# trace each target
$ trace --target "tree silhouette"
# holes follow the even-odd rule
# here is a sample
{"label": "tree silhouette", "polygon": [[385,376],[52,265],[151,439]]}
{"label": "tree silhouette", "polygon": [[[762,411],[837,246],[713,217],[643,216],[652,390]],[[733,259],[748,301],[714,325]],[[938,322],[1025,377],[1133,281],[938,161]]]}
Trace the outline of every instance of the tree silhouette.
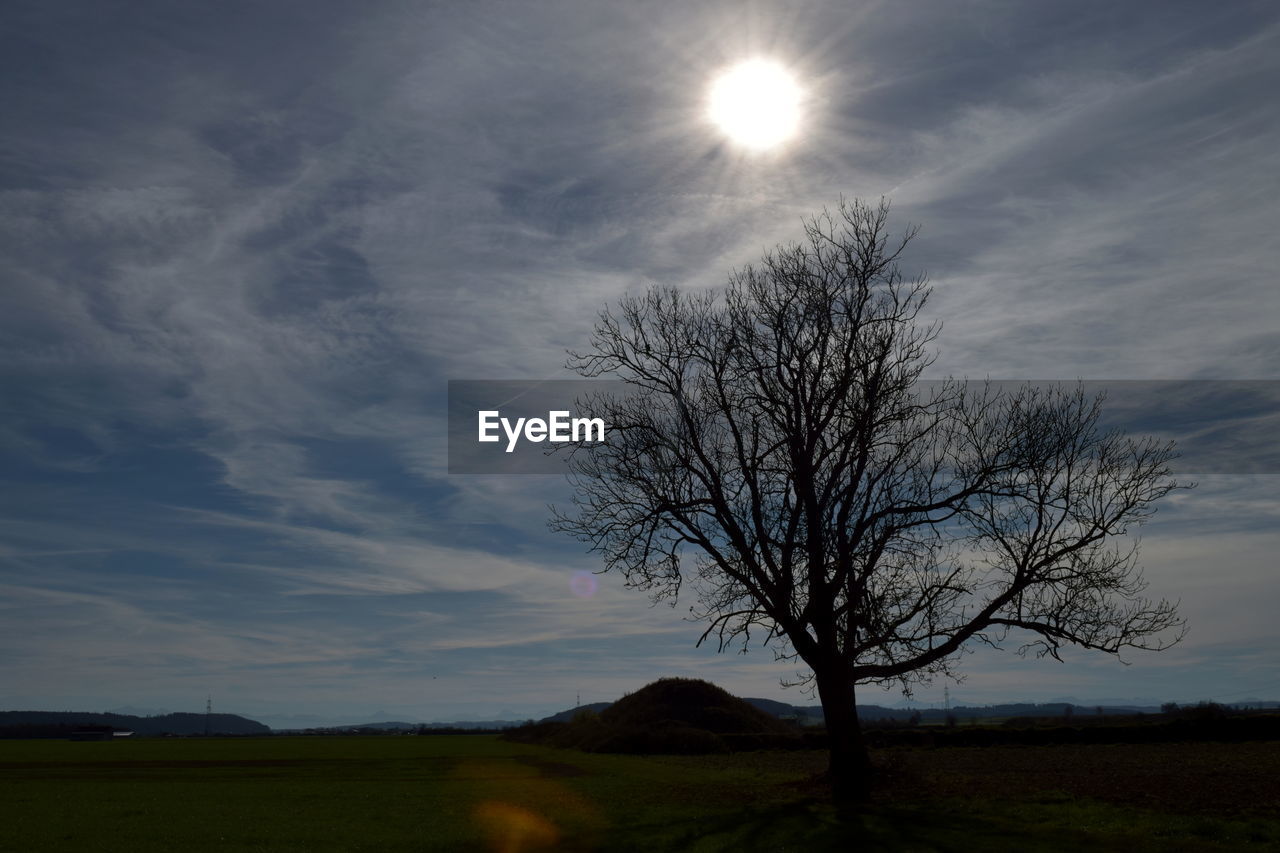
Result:
{"label": "tree silhouette", "polygon": [[1013,630],[1023,638],[1019,652],[1054,656],[1065,643],[1116,654],[1127,647],[1162,649],[1181,637],[1174,605],[1145,600],[1135,544],[1117,546],[1115,539],[1151,515],[1154,503],[1180,485],[1168,477],[1173,447],[1100,429],[1100,400],[1075,389],[1024,386],[1012,392],[950,380],[921,383],[939,327],[920,318],[930,291],[923,276],[905,279],[897,264],[915,229],[890,242],[887,201],[874,206],[856,200],[804,221],[804,242],[776,247],[757,264],[731,273],[726,289],[701,294],[656,287],[602,312],[586,352],[571,354],[570,367],[587,377],[621,378],[633,394],[595,394],[582,403],[610,426],[604,443],[571,450],[572,508],[557,509],[551,525],[587,541],[628,583],[672,604],[687,583],[700,603],[690,611],[710,623],[698,643],[714,638],[721,648],[762,635],[782,657],[801,660],[824,708],[830,745],[830,777],[839,796],[864,796],[869,789],[870,765],[856,714],[855,685],[899,683],[902,687],[950,674],[958,654],[972,641],[999,646]]}

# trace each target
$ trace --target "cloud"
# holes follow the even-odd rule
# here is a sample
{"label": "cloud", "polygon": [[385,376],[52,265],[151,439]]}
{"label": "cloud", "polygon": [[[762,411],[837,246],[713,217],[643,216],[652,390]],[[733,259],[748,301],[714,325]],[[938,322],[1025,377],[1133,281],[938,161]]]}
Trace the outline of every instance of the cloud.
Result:
{"label": "cloud", "polygon": [[[501,701],[485,674],[519,672],[511,694],[532,703],[589,672],[613,690],[657,666],[721,672],[735,684],[772,686],[786,665],[688,654],[695,628],[612,587],[587,604],[566,595],[567,576],[593,558],[545,531],[545,503],[564,501],[565,485],[543,479],[446,476],[445,380],[563,377],[564,349],[581,347],[601,306],[653,282],[703,289],[799,230],[800,218],[846,195],[893,195],[897,219],[925,225],[905,265],[927,268],[936,282],[934,309],[947,320],[937,372],[1035,378],[1272,378],[1278,361],[1272,224],[1280,214],[1265,178],[1276,171],[1277,15],[1265,7],[1083,3],[1069,9],[991,4],[752,6],[559,2],[504,10],[465,6],[144,6],[139,28],[108,7],[20,5],[0,55],[7,118],[0,178],[0,346],[1,452],[10,475],[0,566],[32,672],[47,665],[38,696],[105,696],[117,676],[138,701],[214,672],[265,708],[293,696],[340,704],[344,686],[409,702],[429,667],[451,660],[454,689]],[[1231,480],[1170,503],[1178,525],[1152,525],[1147,552],[1169,595],[1196,593],[1200,624],[1244,644],[1261,636],[1272,501],[1262,480]],[[718,66],[757,51],[794,65],[810,92],[807,135],[779,157],[746,159],[722,143],[703,117],[703,86]],[[1249,594],[1199,588],[1198,563],[1228,566]]]}

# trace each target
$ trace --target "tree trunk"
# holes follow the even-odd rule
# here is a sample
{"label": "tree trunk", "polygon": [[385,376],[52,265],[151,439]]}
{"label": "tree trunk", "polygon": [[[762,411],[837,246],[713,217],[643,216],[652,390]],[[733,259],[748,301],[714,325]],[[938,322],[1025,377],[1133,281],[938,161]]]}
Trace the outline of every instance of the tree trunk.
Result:
{"label": "tree trunk", "polygon": [[871,764],[857,715],[854,685],[845,665],[841,664],[816,673],[818,691],[824,714],[829,744],[829,776],[835,798],[843,802],[863,801],[869,798],[871,787]]}

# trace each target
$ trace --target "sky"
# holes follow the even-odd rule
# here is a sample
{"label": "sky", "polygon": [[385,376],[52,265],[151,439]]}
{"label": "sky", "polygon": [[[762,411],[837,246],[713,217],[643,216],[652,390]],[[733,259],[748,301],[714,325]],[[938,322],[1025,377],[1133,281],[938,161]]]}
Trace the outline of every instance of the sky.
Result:
{"label": "sky", "polygon": [[[658,283],[700,292],[799,232],[801,219],[846,198],[891,199],[895,227],[921,226],[902,264],[932,281],[931,317],[944,321],[931,378],[1280,380],[1280,199],[1280,8],[1265,2],[604,3],[592,2],[9,2],[0,51],[0,709],[201,711],[206,705],[270,722],[524,718],[619,696],[663,675],[706,677],[738,694],[809,704],[813,698],[779,685],[796,671],[763,646],[738,655],[697,647],[687,604],[656,607],[608,573],[589,597],[573,578],[600,565],[579,543],[547,530],[548,506],[569,496],[559,477],[447,473],[448,381],[566,379],[565,350],[583,347],[602,307]],[[1152,596],[1181,600],[1188,638],[1163,654],[1067,653],[1062,663],[983,651],[965,658],[951,702],[1280,699],[1279,477],[1235,469],[1198,475],[1198,489],[1173,494],[1143,531],[1142,561]],[[794,138],[763,153],[738,146],[708,119],[708,86],[723,68],[761,56],[788,67],[804,97]],[[861,701],[898,704],[902,695],[863,687]],[[941,702],[942,682],[915,694],[918,706]],[[1275,405],[1240,416],[1274,425]]]}

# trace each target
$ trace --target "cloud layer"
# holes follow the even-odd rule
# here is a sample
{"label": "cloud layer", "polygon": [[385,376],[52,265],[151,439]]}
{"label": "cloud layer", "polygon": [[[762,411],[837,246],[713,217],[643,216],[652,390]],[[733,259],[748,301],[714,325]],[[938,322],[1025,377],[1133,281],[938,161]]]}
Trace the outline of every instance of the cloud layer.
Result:
{"label": "cloud layer", "polygon": [[[558,479],[447,476],[445,454],[446,380],[563,378],[564,349],[581,346],[602,305],[651,281],[703,289],[797,231],[800,218],[847,196],[892,196],[899,225],[923,224],[907,265],[929,271],[944,329],[935,374],[1048,379],[1276,379],[1280,368],[1276,174],[1280,169],[1280,15],[1266,3],[891,4],[557,3],[418,5],[390,3],[16,4],[0,54],[6,120],[0,164],[0,379],[5,480],[0,546],[5,684],[24,686],[3,704],[94,708],[127,703],[194,709],[210,690],[245,712],[310,708],[345,714],[373,704],[421,717],[563,707],[576,692],[607,699],[661,674],[709,673],[737,691],[770,696],[790,670],[767,652],[731,659],[689,649],[697,629],[606,577],[590,601],[569,593],[572,572],[593,567],[590,556],[545,531],[545,504],[566,496]],[[1275,695],[1276,583],[1261,567],[1280,544],[1268,477],[1218,478],[1169,508],[1177,523],[1152,525],[1146,552],[1153,592],[1183,599],[1195,633],[1179,650],[1123,668],[1091,659],[1029,669],[982,657],[966,686],[976,701],[1056,696],[1226,697],[1246,682]],[[749,158],[720,139],[702,114],[705,83],[724,63],[759,53],[791,65],[808,91],[803,137],[780,154]]]}

